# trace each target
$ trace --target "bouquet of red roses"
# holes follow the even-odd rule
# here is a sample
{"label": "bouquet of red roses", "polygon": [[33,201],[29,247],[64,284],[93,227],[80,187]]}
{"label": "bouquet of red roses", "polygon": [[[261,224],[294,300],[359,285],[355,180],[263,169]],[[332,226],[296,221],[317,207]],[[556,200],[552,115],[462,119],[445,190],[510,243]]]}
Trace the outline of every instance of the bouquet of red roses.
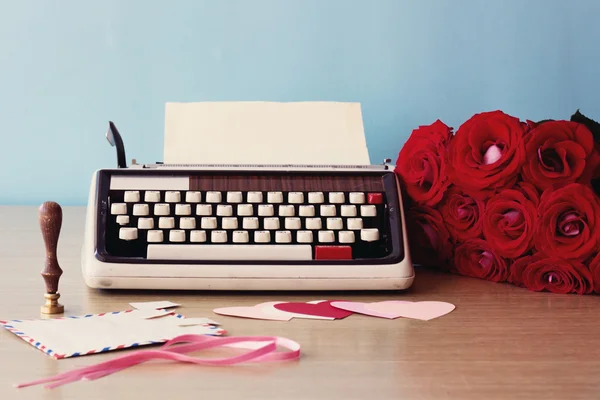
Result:
{"label": "bouquet of red roses", "polygon": [[536,291],[583,294],[600,293],[600,199],[594,188],[600,177],[600,125],[577,111],[569,120],[524,121],[500,111],[476,113],[455,131],[439,120],[414,130],[399,153],[395,171],[404,186],[411,253],[415,264],[435,267],[466,276],[497,282],[505,282]]}

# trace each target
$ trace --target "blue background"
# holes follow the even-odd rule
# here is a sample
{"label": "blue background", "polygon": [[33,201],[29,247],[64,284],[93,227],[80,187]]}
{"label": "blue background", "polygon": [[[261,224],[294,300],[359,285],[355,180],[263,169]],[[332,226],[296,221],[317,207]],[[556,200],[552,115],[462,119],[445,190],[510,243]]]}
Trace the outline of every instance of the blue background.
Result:
{"label": "blue background", "polygon": [[328,100],[361,102],[371,161],[379,163],[385,156],[394,159],[413,128],[439,118],[456,128],[473,113],[498,108],[524,119],[567,118],[577,109],[600,120],[599,71],[600,2],[593,0],[361,0],[235,0],[108,0],[100,1],[62,0],[21,0],[0,2],[0,146],[3,165],[0,169],[0,204],[34,204],[52,199],[66,205],[86,205],[91,173],[96,169],[116,165],[115,151],[104,138],[109,118],[115,121],[125,139],[128,163],[132,157],[144,162],[162,161],[165,101],[257,100],[284,101]]}

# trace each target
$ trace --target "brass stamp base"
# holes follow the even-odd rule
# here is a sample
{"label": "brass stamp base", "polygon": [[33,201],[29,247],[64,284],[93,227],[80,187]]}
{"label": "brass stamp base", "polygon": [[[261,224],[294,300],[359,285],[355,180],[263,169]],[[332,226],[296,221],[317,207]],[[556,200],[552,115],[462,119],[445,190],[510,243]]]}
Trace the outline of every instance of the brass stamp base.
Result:
{"label": "brass stamp base", "polygon": [[46,293],[44,296],[47,302],[41,307],[41,313],[46,314],[62,314],[64,311],[64,306],[58,303],[58,299],[61,297],[59,293],[54,294],[50,294]]}

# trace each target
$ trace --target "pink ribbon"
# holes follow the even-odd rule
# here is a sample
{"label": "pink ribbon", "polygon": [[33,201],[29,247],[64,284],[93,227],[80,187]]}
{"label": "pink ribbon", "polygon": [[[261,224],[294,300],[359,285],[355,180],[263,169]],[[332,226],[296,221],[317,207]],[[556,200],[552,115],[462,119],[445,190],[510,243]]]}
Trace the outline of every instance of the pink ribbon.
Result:
{"label": "pink ribbon", "polygon": [[[300,345],[296,342],[286,338],[271,336],[212,337],[203,335],[188,334],[176,337],[166,343],[158,349],[143,350],[117,357],[108,361],[59,374],[55,376],[17,385],[18,388],[48,383],[45,387],[51,389],[80,380],[95,380],[141,363],[155,359],[163,359],[202,365],[221,366],[232,365],[247,362],[287,361],[299,359],[300,355]],[[185,355],[187,353],[218,347],[228,347],[250,349],[246,352],[229,358],[206,359],[198,358]],[[278,346],[286,348],[289,350],[281,353],[277,351]],[[179,346],[173,346],[185,342]]]}

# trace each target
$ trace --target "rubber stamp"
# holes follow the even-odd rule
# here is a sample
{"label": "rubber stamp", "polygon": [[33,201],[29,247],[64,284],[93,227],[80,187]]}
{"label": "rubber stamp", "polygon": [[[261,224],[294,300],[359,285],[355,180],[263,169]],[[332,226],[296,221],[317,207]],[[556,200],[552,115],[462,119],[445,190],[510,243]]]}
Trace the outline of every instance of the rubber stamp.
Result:
{"label": "rubber stamp", "polygon": [[59,280],[63,272],[58,262],[57,255],[58,240],[62,224],[62,208],[55,202],[48,201],[42,204],[39,209],[39,223],[46,249],[45,264],[44,268],[41,273],[46,285],[45,304],[40,307],[43,314],[60,314],[64,312],[64,306],[58,303],[60,296],[58,290]]}

